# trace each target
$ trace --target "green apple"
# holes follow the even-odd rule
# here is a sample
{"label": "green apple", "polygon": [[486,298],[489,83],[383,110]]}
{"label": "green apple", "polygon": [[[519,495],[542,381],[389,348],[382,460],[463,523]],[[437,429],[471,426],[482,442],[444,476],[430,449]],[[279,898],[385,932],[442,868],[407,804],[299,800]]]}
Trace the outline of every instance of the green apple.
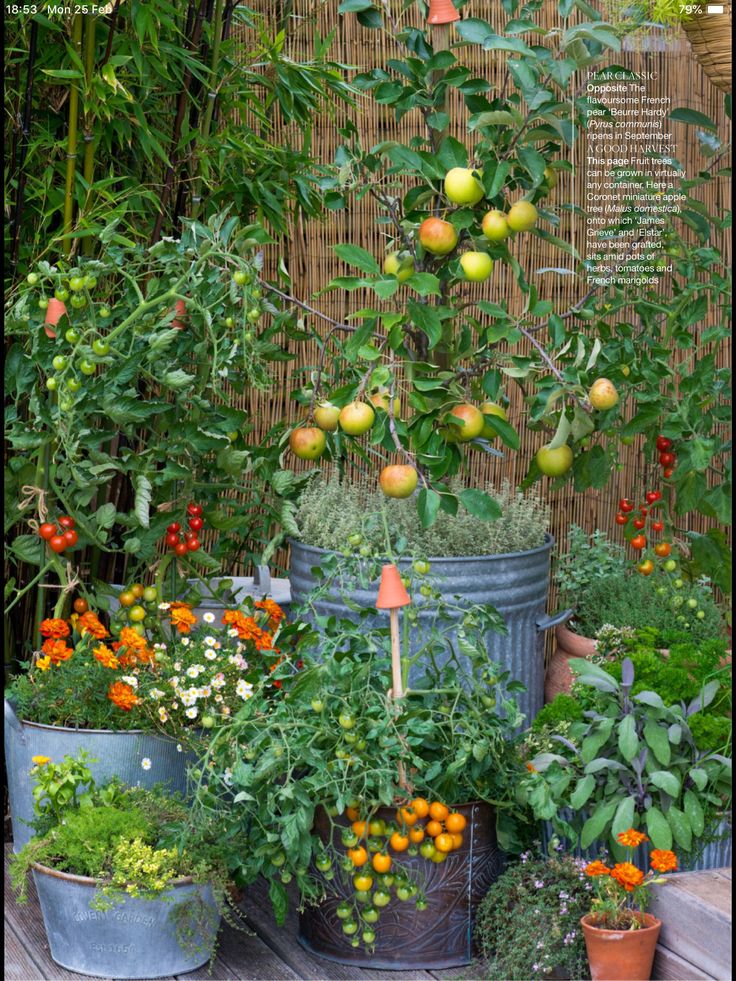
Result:
{"label": "green apple", "polygon": [[495,209],[487,212],[482,221],[482,230],[486,238],[493,242],[499,242],[504,240],[510,236],[511,232],[506,216],[499,210]]}
{"label": "green apple", "polygon": [[388,275],[394,275],[402,284],[414,274],[414,260],[410,253],[404,252],[393,252],[386,256],[383,265],[383,272]]}
{"label": "green apple", "polygon": [[492,272],[493,268],[493,261],[487,253],[471,251],[465,253],[461,256],[459,261],[463,271],[466,280],[470,282],[482,282],[488,279]]}
{"label": "green apple", "polygon": [[444,184],[445,195],[451,202],[461,205],[476,205],[484,196],[485,192],[480,182],[473,175],[473,171],[467,168],[456,167],[448,171],[445,177]]}
{"label": "green apple", "polygon": [[341,410],[339,416],[339,425],[341,429],[349,435],[358,436],[363,434],[369,430],[375,421],[375,413],[373,408],[369,404],[358,401],[354,401]]}
{"label": "green apple", "polygon": [[507,221],[510,228],[515,232],[522,232],[531,230],[535,225],[538,219],[538,212],[534,205],[530,202],[522,200],[515,203],[511,208],[507,217]]}
{"label": "green apple", "polygon": [[464,403],[454,407],[449,413],[448,422],[453,438],[459,442],[467,442],[480,436],[484,426],[484,420],[481,410],[469,403]]}
{"label": "green apple", "polygon": [[338,420],[340,412],[339,408],[328,401],[321,401],[315,407],[313,415],[316,422],[320,429],[327,431],[335,431],[338,427]]}
{"label": "green apple", "polygon": [[556,477],[561,476],[569,470],[573,463],[574,455],[570,446],[565,444],[556,448],[550,448],[548,444],[540,448],[537,452],[535,459],[540,470],[545,476]]}
{"label": "green apple", "polygon": [[[495,416],[505,421],[508,419],[505,411],[502,406],[492,401],[486,401],[480,406],[481,412],[484,416]],[[492,440],[496,438],[497,434],[484,419],[484,426],[481,435],[484,439]]]}
{"label": "green apple", "polygon": [[594,409],[605,411],[612,408],[618,403],[619,399],[618,391],[615,386],[609,379],[600,377],[592,385],[588,393],[588,398]]}

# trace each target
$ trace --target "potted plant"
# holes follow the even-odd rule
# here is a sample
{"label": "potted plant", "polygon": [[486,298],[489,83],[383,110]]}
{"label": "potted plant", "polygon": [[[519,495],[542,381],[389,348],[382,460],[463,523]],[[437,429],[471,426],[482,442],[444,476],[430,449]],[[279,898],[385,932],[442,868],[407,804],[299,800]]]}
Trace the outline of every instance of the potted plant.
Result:
{"label": "potted plant", "polygon": [[423,526],[413,500],[387,500],[380,490],[365,483],[332,478],[311,480],[300,496],[296,517],[299,534],[291,540],[289,579],[293,604],[311,607],[312,615],[345,617],[353,607],[371,608],[381,565],[391,553],[406,579],[415,581],[413,616],[417,619],[408,642],[411,650],[417,650],[425,643],[440,602],[445,604],[444,615],[462,618],[467,604],[487,604],[499,613],[506,630],[489,632],[486,641],[489,658],[527,688],[517,696],[520,709],[529,721],[543,705],[544,631],[567,616],[569,611],[552,616],[545,614],[549,585],[549,568],[553,539],[548,533],[550,508],[538,493],[516,491],[507,483],[486,490],[498,505],[499,514],[494,521],[482,522],[465,510],[453,515],[441,512],[429,528]]}
{"label": "potted plant", "polygon": [[216,828],[193,827],[188,809],[180,798],[157,789],[127,788],[116,782],[97,786],[84,752],[57,762],[39,756],[33,768],[36,834],[11,861],[11,877],[20,902],[26,901],[29,873],[35,882],[52,959],[67,970],[101,977],[138,978],[169,976],[190,971],[212,958],[222,912],[227,912],[227,874]]}
{"label": "potted plant", "polygon": [[475,938],[480,960],[476,976],[487,981],[539,981],[546,978],[568,978],[581,979],[589,977],[585,943],[579,920],[589,908],[592,885],[580,875],[585,862],[565,854],[553,854],[549,857],[535,857],[532,852],[524,852],[508,866],[488,891],[479,908],[475,926]]}
{"label": "potted plant", "polygon": [[277,658],[273,645],[288,649],[301,626],[286,626],[282,609],[268,599],[225,612],[219,625],[211,611],[204,614],[201,624],[185,604],[163,604],[156,610],[155,629],[136,631],[135,624],[121,627],[115,640],[92,610],[67,620],[53,619],[41,623],[45,643],[5,692],[5,750],[15,851],[28,840],[33,813],[30,774],[33,758],[40,756],[58,760],[84,748],[96,757],[91,769],[97,782],[116,777],[124,783],[148,787],[165,782],[173,792],[186,793],[188,767],[192,765],[203,729],[235,713],[257,678],[266,675]]}
{"label": "potted plant", "polygon": [[[526,776],[521,779],[520,797],[531,806],[536,817],[551,824],[553,831],[587,854],[607,843],[615,858],[622,858],[617,833],[629,827],[644,829],[656,849],[671,849],[674,841],[683,857],[681,865],[707,857],[703,846],[720,835],[719,826],[725,818],[730,824],[731,752],[698,749],[689,723],[716,698],[722,684],[717,678],[703,684],[692,701],[667,705],[662,695],[649,689],[632,694],[635,680],[632,660],[623,658],[620,682],[596,664],[577,658],[570,665],[582,684],[596,690],[595,697],[580,719],[570,722],[565,735],[552,734],[551,745],[532,754],[526,761]],[[709,867],[723,864],[723,855],[717,847],[709,851]]]}
{"label": "potted plant", "polygon": [[646,835],[632,828],[628,828],[617,835],[618,844],[627,851],[626,861],[618,862],[611,867],[599,860],[586,864],[585,873],[593,882],[596,895],[592,902],[592,911],[581,918],[592,979],[596,981],[649,981],[662,921],[645,912],[651,887],[667,881],[660,874],[677,870],[677,858],[671,850],[652,850],[649,861],[650,869],[646,874],[633,863],[633,851],[648,839]]}
{"label": "potted plant", "polygon": [[[376,625],[369,611],[319,617],[314,630],[276,670],[276,677],[292,677],[287,698],[252,697],[225,729],[214,731],[204,762],[195,806],[218,814],[227,835],[234,839],[250,836],[251,846],[239,853],[232,873],[240,886],[265,876],[277,920],[283,924],[288,900],[285,886],[293,880],[301,901],[300,942],[323,957],[373,968],[436,967],[469,963],[473,911],[502,866],[499,847],[517,849],[512,785],[507,780],[513,766],[509,732],[519,721],[518,708],[505,693],[507,677],[488,661],[484,643],[490,620],[486,608],[469,605],[459,627],[466,656],[462,663],[450,639],[459,625],[449,618],[437,624],[420,649],[412,654],[400,641],[398,605],[405,604],[405,622],[411,607],[396,566],[388,566],[399,597],[391,598],[390,630]],[[305,662],[295,677],[294,656]],[[420,671],[409,684],[412,665]],[[449,660],[438,663],[449,647]]]}

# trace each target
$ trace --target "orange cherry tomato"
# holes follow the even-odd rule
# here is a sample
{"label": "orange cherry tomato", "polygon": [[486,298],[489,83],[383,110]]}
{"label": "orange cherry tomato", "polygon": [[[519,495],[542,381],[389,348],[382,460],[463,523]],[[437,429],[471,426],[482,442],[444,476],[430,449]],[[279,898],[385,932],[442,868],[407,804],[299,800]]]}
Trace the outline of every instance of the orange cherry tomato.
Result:
{"label": "orange cherry tomato", "polygon": [[348,806],[345,813],[347,817],[351,822],[359,820],[360,816],[358,809],[354,807]]}
{"label": "orange cherry tomato", "polygon": [[654,563],[649,559],[637,564],[637,569],[640,574],[644,576],[650,576],[654,570]]}
{"label": "orange cherry tomato", "polygon": [[353,831],[359,838],[364,836],[366,831],[366,821],[356,820],[351,825]]}
{"label": "orange cherry tomato", "polygon": [[382,874],[387,873],[390,869],[392,864],[392,860],[390,856],[384,853],[378,852],[373,854],[372,865],[376,872]]}
{"label": "orange cherry tomato", "polygon": [[366,864],[368,857],[368,851],[362,846],[357,846],[357,847],[349,849],[347,853],[355,867],[360,867]]}
{"label": "orange cherry tomato", "polygon": [[630,543],[633,548],[637,550],[642,550],[646,545],[647,541],[644,535],[639,534],[633,537]]}
{"label": "orange cherry tomato", "polygon": [[410,828],[408,833],[410,841],[416,844],[420,843],[424,840],[425,834],[423,827],[419,826],[415,826]]}
{"label": "orange cherry tomato", "polygon": [[427,817],[429,813],[429,805],[426,799],[420,797],[413,800],[411,806],[411,808],[416,816],[421,819]]}
{"label": "orange cherry tomato", "polygon": [[460,833],[465,829],[467,822],[465,817],[459,813],[450,813],[445,821],[445,826],[448,832],[453,833]]}
{"label": "orange cherry tomato", "polygon": [[433,820],[441,822],[445,820],[449,813],[449,808],[444,804],[435,800],[429,807],[429,815]]}
{"label": "orange cherry tomato", "polygon": [[441,833],[435,837],[434,842],[435,847],[439,852],[448,853],[453,849],[453,840],[451,835],[446,833]]}
{"label": "orange cherry tomato", "polygon": [[666,542],[662,542],[655,545],[654,548],[655,554],[660,557],[668,557],[671,553],[671,547],[670,543]]}
{"label": "orange cherry tomato", "polygon": [[392,849],[398,852],[403,852],[409,847],[410,839],[408,835],[403,835],[398,832],[394,832],[391,836],[389,842]]}
{"label": "orange cherry tomato", "polygon": [[433,838],[437,836],[443,832],[443,826],[440,821],[432,820],[427,823],[426,828],[426,832]]}
{"label": "orange cherry tomato", "polygon": [[462,846],[463,842],[463,835],[459,833],[452,833],[451,836],[453,843],[453,850],[457,850]]}
{"label": "orange cherry tomato", "polygon": [[410,827],[414,825],[418,819],[419,815],[410,807],[402,807],[397,812],[397,818],[401,824],[402,823],[408,827]]}
{"label": "orange cherry tomato", "polygon": [[82,598],[76,598],[73,605],[75,612],[81,615],[88,611],[89,607],[87,601]]}

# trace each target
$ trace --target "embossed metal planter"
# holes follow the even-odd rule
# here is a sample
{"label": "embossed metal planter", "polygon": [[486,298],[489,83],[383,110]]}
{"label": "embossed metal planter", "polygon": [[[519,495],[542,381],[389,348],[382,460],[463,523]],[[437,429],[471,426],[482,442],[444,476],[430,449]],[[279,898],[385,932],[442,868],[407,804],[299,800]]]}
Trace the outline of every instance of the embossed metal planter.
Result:
{"label": "embossed metal planter", "polygon": [[[350,939],[344,935],[336,910],[338,903],[353,896],[350,887],[338,882],[337,876],[329,884],[329,897],[320,906],[307,908],[301,915],[299,941],[305,948],[326,959],[377,970],[440,969],[462,966],[471,962],[473,922],[477,907],[502,870],[502,857],[496,841],[494,809],[486,803],[474,802],[454,807],[468,819],[463,845],[440,864],[403,853],[395,860],[423,890],[428,904],[426,910],[417,910],[413,900],[402,902],[395,897],[381,910],[373,952],[351,946]],[[316,826],[325,843],[329,840],[330,826],[325,813],[318,812]],[[377,813],[386,820],[394,820],[395,810],[383,809]]]}
{"label": "embossed metal planter", "polygon": [[[507,636],[492,632],[486,638],[489,660],[494,661],[514,679],[521,681],[528,690],[514,695],[529,725],[544,704],[544,632],[569,618],[570,610],[551,616],[545,613],[549,587],[550,554],[554,543],[552,536],[547,535],[544,545],[528,551],[502,555],[466,557],[435,557],[430,559],[433,582],[449,599],[458,595],[465,604],[491,604],[503,615],[508,631]],[[289,578],[293,606],[298,608],[320,581],[313,572],[331,552],[292,540]],[[412,634],[412,648],[415,652],[422,643],[422,629],[427,629],[435,609],[435,601],[415,594],[412,599],[420,619]],[[351,617],[351,612],[339,594],[321,597],[314,607],[319,614]],[[364,589],[357,589],[350,594],[350,600],[364,608],[374,607],[377,590],[377,581]],[[408,569],[412,561],[405,559],[397,562],[399,568]],[[380,617],[378,622],[385,626],[387,617]]]}
{"label": "embossed metal planter", "polygon": [[[32,777],[28,776],[33,765],[32,757],[41,755],[58,762],[65,756],[74,756],[81,748],[98,760],[90,768],[96,781],[105,782],[116,776],[125,784],[149,787],[157,783],[165,783],[173,791],[184,794],[186,790],[186,768],[194,762],[193,754],[178,751],[176,742],[165,737],[140,730],[123,731],[74,729],[37,724],[18,719],[12,706],[6,699],[4,726],[6,771],[13,830],[13,847],[16,852],[32,837],[32,830],[27,823],[33,819]],[[143,769],[142,762],[145,758],[151,761],[150,769]]]}
{"label": "embossed metal planter", "polygon": [[[33,872],[52,959],[67,970],[96,977],[121,979],[158,978],[191,971],[207,962],[211,957],[220,920],[219,912],[210,887],[193,883],[190,879],[177,880],[158,899],[146,900],[127,896],[108,911],[91,910],[90,905],[96,891],[95,879],[72,875],[36,865]],[[184,915],[188,924],[190,915],[195,916],[193,934],[182,947],[177,936],[177,920]]]}

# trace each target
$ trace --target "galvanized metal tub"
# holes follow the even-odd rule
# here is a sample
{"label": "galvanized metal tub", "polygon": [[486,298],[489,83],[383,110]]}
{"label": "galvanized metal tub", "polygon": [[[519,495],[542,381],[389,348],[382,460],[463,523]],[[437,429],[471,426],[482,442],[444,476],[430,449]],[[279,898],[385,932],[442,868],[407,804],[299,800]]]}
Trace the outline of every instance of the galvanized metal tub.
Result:
{"label": "galvanized metal tub", "polygon": [[[72,875],[36,865],[33,872],[52,959],[66,970],[100,978],[130,979],[167,977],[193,970],[210,960],[220,922],[220,915],[210,886],[194,884],[190,879],[177,880],[157,899],[147,900],[127,896],[111,910],[101,911],[89,908],[97,885],[94,879]],[[192,937],[182,947],[177,937],[177,918],[197,913]]]}
{"label": "galvanized metal tub", "polygon": [[[545,613],[549,588],[550,555],[555,540],[547,534],[543,546],[523,552],[500,555],[465,557],[430,557],[432,582],[449,598],[457,596],[466,604],[490,604],[503,615],[508,631],[507,635],[490,632],[486,638],[489,659],[526,686],[527,691],[514,694],[528,725],[544,705],[544,632],[569,618],[571,611],[567,610],[550,616]],[[292,604],[298,610],[321,580],[311,570],[319,569],[325,557],[335,553],[291,540],[290,580]],[[412,647],[415,652],[422,643],[422,629],[428,629],[436,605],[433,600],[415,594],[412,598],[420,619],[412,634]],[[332,594],[321,598],[314,604],[318,614],[351,618],[351,612],[340,595]],[[377,581],[365,589],[357,589],[350,593],[350,600],[364,608],[374,608],[378,586]],[[397,563],[400,569],[409,569],[411,559],[402,559]],[[376,623],[386,625],[386,617],[377,614]]]}
{"label": "galvanized metal tub", "polygon": [[[461,849],[450,853],[444,863],[436,864],[419,856],[397,855],[395,860],[421,888],[427,900],[427,910],[417,910],[414,900],[402,901],[393,895],[390,903],[382,908],[373,951],[351,945],[351,938],[342,933],[342,922],[336,915],[337,904],[352,897],[352,887],[337,876],[328,883],[328,897],[318,907],[307,907],[300,916],[299,941],[305,948],[326,959],[374,970],[441,969],[466,965],[473,960],[472,938],[475,912],[490,886],[502,872],[502,856],[496,840],[494,809],[484,802],[473,802],[453,807],[467,818]],[[330,823],[323,811],[317,811],[315,827],[326,844],[330,839]],[[377,815],[388,821],[395,820],[395,810],[386,808],[378,810]],[[336,819],[337,828],[348,823],[343,819]]]}
{"label": "galvanized metal tub", "polygon": [[[123,731],[75,729],[38,724],[19,719],[10,703],[6,699],[4,715],[5,757],[13,832],[13,849],[17,852],[33,835],[28,823],[34,818],[32,791],[34,784],[29,774],[33,766],[32,757],[47,756],[58,762],[65,756],[75,756],[81,748],[98,761],[89,767],[96,781],[103,783],[116,776],[126,785],[150,787],[157,783],[165,783],[172,791],[184,794],[187,788],[186,769],[194,763],[194,754],[179,750],[175,741],[160,735],[139,730]],[[143,760],[150,760],[150,769],[144,769]]]}
{"label": "galvanized metal tub", "polygon": [[[675,844],[674,849],[678,859],[678,871],[704,871],[732,866],[732,824],[730,818],[723,817],[711,832],[718,838],[708,842],[700,852],[694,851],[693,856],[681,853]],[[578,842],[571,849],[572,854],[592,861],[599,856],[601,848],[595,844],[586,849],[582,849]],[[633,861],[645,869],[648,867],[650,846],[645,842],[635,850]],[[554,834],[552,823],[544,821],[542,825],[542,842],[546,850]],[[585,812],[576,815],[567,808],[559,813],[563,820],[571,824],[576,817],[580,821],[584,821],[589,815]]]}

